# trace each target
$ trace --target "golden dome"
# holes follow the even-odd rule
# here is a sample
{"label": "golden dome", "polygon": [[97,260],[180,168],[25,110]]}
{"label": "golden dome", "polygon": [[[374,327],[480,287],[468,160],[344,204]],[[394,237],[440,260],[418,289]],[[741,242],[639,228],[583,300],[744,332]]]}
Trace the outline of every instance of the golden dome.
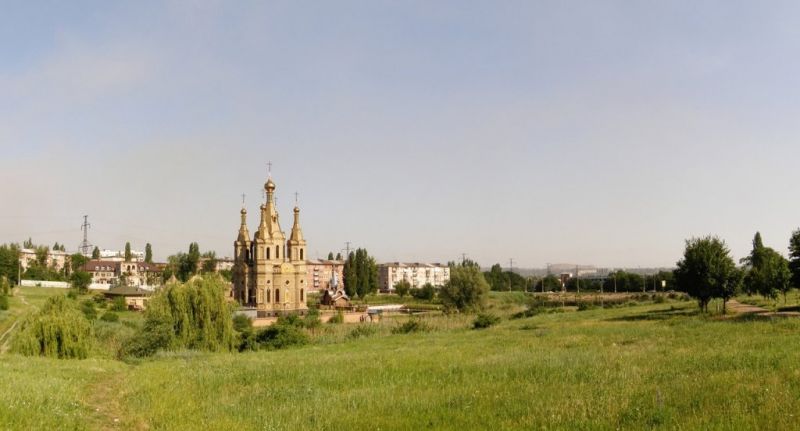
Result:
{"label": "golden dome", "polygon": [[270,191],[274,191],[275,189],[275,184],[272,180],[270,177],[264,186],[266,190]]}

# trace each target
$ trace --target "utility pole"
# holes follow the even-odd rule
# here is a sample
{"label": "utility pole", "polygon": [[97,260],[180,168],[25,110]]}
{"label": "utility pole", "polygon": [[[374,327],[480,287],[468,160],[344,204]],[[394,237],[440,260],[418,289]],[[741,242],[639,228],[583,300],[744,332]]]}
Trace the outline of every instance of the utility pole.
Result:
{"label": "utility pole", "polygon": [[79,248],[83,256],[89,256],[92,251],[92,247],[88,240],[88,230],[91,226],[88,222],[88,215],[84,215],[84,222],[81,227],[83,234],[83,240]]}
{"label": "utility pole", "polygon": [[466,258],[467,254],[466,253],[462,253],[462,267],[466,265]]}
{"label": "utility pole", "polygon": [[351,243],[352,242],[348,241],[344,244],[346,244],[346,248],[344,250],[346,251],[345,260],[350,257],[349,256],[351,247]]}

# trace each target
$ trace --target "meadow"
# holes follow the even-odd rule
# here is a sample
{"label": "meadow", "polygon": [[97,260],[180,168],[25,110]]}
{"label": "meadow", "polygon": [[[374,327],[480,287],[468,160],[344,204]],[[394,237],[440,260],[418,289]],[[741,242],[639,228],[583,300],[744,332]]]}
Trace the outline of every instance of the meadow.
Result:
{"label": "meadow", "polygon": [[[0,429],[142,429],[159,430],[398,429],[797,429],[800,407],[800,319],[702,316],[692,301],[649,302],[581,311],[555,309],[526,318],[510,318],[523,308],[524,295],[492,293],[490,311],[504,318],[499,324],[479,331],[470,328],[475,316],[431,314],[420,318],[432,330],[400,335],[391,330],[408,317],[392,318],[362,329],[360,325],[324,325],[316,330],[310,345],[285,350],[219,354],[191,352],[162,353],[147,359],[125,363],[108,354],[117,333],[136,324],[137,315],[124,316],[120,323],[103,322],[105,337],[89,360],[60,360],[24,357],[8,353],[0,355]],[[49,293],[22,291],[31,308]],[[0,315],[0,325],[7,325],[14,315]]]}

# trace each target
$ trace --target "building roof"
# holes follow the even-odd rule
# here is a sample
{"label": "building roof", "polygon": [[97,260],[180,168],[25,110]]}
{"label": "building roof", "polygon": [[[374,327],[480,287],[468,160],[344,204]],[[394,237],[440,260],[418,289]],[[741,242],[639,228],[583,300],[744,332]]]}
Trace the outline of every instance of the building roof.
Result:
{"label": "building roof", "polygon": [[153,292],[149,290],[142,289],[138,287],[134,286],[116,286],[104,292],[105,295],[112,296],[149,296],[153,294]]}

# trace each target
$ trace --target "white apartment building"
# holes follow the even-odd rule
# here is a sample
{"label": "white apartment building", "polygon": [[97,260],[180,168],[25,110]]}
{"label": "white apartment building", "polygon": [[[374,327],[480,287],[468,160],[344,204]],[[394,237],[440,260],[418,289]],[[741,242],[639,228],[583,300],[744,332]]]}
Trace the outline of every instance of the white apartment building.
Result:
{"label": "white apartment building", "polygon": [[395,262],[393,263],[385,263],[379,265],[379,278],[380,288],[382,292],[392,292],[396,283],[403,280],[408,281],[412,288],[420,288],[428,283],[434,286],[441,286],[448,282],[450,278],[450,270],[449,266],[438,263],[429,264],[423,263],[405,263]]}
{"label": "white apartment building", "polygon": [[[49,250],[46,260],[47,266],[59,271],[65,268],[68,260],[68,253],[55,250]],[[37,260],[36,249],[21,248],[19,255],[19,259],[22,271],[27,270],[29,266]]]}

